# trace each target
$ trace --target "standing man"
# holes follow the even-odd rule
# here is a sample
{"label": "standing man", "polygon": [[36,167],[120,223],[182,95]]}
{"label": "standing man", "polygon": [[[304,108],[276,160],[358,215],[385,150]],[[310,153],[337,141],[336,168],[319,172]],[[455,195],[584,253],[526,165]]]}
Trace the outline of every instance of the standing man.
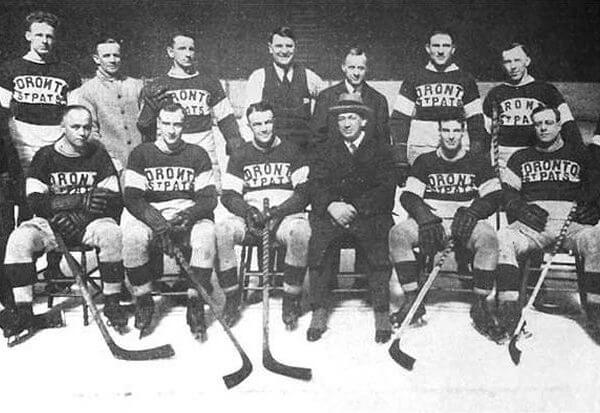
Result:
{"label": "standing man", "polygon": [[[217,195],[211,161],[205,149],[181,140],[186,123],[186,109],[178,103],[170,103],[163,106],[157,114],[157,141],[143,143],[131,152],[124,178],[124,198],[125,208],[121,220],[121,227],[123,231],[123,255],[124,263],[133,294],[136,298],[135,327],[139,329],[141,337],[148,334],[154,311],[154,303],[151,294],[153,272],[150,266],[151,243],[157,244],[166,255],[173,255],[173,242],[189,244],[192,250],[190,263],[193,270],[192,274],[204,287],[209,294],[213,291],[210,279],[213,270],[216,248],[213,211],[217,204]],[[193,336],[204,341],[206,329],[204,317],[204,302],[197,291],[189,287],[186,319]]]}
{"label": "standing man", "polygon": [[[11,110],[11,118],[9,122],[10,134],[25,176],[27,175],[30,163],[35,153],[42,147],[56,142],[62,134],[61,124],[61,115],[69,100],[71,92],[82,84],[80,75],[72,66],[60,60],[54,53],[59,20],[54,14],[39,11],[28,14],[25,20],[26,31],[24,36],[29,43],[29,50],[23,57],[8,62],[0,67],[0,105]],[[60,255],[51,252],[48,256],[48,269],[44,276],[53,278],[62,276],[59,267]],[[21,222],[31,218],[31,212],[26,202],[22,199],[19,204],[19,221]],[[0,218],[9,222],[15,222],[11,214]],[[24,193],[25,189],[21,188],[19,192]]]}
{"label": "standing man", "polygon": [[514,332],[521,310],[517,302],[520,278],[517,260],[520,256],[536,250],[551,248],[574,202],[578,204],[574,219],[567,231],[563,246],[582,256],[584,264],[584,274],[581,286],[585,299],[583,304],[588,318],[590,332],[595,340],[600,342],[600,227],[594,224],[598,221],[597,202],[597,191],[590,191],[589,185],[595,186],[598,182],[590,182],[590,157],[588,152],[580,146],[567,144],[562,136],[561,110],[548,107],[537,107],[529,114],[536,134],[535,145],[514,153],[509,159],[504,178],[507,216],[515,222],[499,231],[499,257],[497,285],[499,304],[498,315],[504,338],[508,338]]}
{"label": "standing man", "polygon": [[430,60],[425,67],[410,75],[404,80],[393,108],[390,123],[396,165],[412,164],[419,155],[436,149],[439,141],[438,121],[444,119],[466,119],[468,138],[464,143],[465,148],[470,148],[474,154],[488,155],[489,143],[485,130],[480,97],[475,80],[471,74],[462,70],[452,61],[456,49],[452,35],[447,31],[432,31],[425,48]]}
{"label": "standing man", "polygon": [[184,126],[182,137],[183,141],[202,147],[208,154],[212,162],[217,188],[220,188],[221,174],[217,159],[216,148],[212,126],[214,118],[226,142],[226,149],[228,154],[232,153],[243,143],[233,111],[232,107],[218,79],[210,74],[199,72],[196,67],[195,54],[195,42],[193,36],[186,32],[177,31],[169,39],[167,47],[167,53],[172,62],[172,66],[167,74],[159,77],[145,87],[142,92],[143,100],[143,106],[137,124],[146,141],[154,141],[155,137],[156,119],[162,105],[168,101],[172,101],[181,105],[186,111],[186,122]]}
{"label": "standing man", "polygon": [[140,112],[143,81],[127,76],[121,69],[122,62],[121,47],[120,43],[113,38],[107,37],[99,40],[95,45],[92,57],[97,66],[96,75],[75,91],[75,97],[78,102],[88,108],[92,115],[92,138],[102,142],[111,156],[116,168],[119,172],[123,169],[131,150],[142,142],[142,136],[136,126],[136,122]]}
{"label": "standing man", "polygon": [[[476,156],[464,148],[462,143],[465,132],[464,120],[443,120],[439,122],[439,148],[435,151],[420,155],[412,166],[405,189],[400,197],[401,204],[409,214],[409,219],[394,226],[389,233],[390,254],[406,299],[401,308],[391,316],[392,325],[398,327],[406,316],[418,293],[418,270],[413,248],[418,245],[422,256],[432,258],[445,247],[447,235],[454,239],[455,251],[461,250],[473,257],[473,290],[476,296],[470,312],[475,328],[487,337],[496,338],[497,322],[489,310],[486,298],[492,291],[498,259],[498,241],[494,229],[485,220],[496,211],[502,197],[500,181],[486,158]],[[411,322],[415,322],[425,314],[425,308],[421,303]]]}
{"label": "standing man", "polygon": [[528,51],[524,45],[519,43],[511,43],[501,50],[502,64],[507,76],[506,82],[494,87],[487,95],[484,101],[483,108],[486,119],[486,125],[491,131],[491,120],[494,107],[498,111],[499,123],[499,164],[503,169],[511,155],[518,150],[535,145],[537,141],[535,129],[531,115],[536,108],[544,106],[556,107],[559,111],[561,122],[561,135],[566,142],[582,145],[582,137],[569,107],[564,98],[554,86],[547,82],[536,80],[529,74],[528,69],[531,63]]}
{"label": "standing man", "polygon": [[273,59],[272,64],[256,70],[250,75],[246,88],[246,107],[253,103],[264,101],[271,103],[275,111],[275,117],[274,134],[284,140],[289,140],[306,151],[311,138],[310,124],[311,110],[311,103],[325,86],[321,78],[311,70],[294,61],[296,38],[292,30],[288,27],[278,27],[271,33],[268,45],[268,50]]}
{"label": "standing man", "polygon": [[309,244],[310,301],[313,312],[307,335],[309,341],[319,340],[327,327],[327,301],[331,267],[328,261],[344,239],[352,239],[358,249],[362,249],[369,267],[367,272],[375,318],[375,341],[382,344],[391,338],[391,328],[389,320],[389,281],[392,269],[388,257],[388,233],[393,224],[392,213],[396,185],[389,146],[376,136],[377,129],[368,123],[372,109],[366,106],[357,95],[341,94],[337,105],[330,108],[331,115],[337,118],[338,130],[326,140],[324,147],[319,150],[310,173],[309,182],[312,209],[309,216],[312,234]]}
{"label": "standing man", "polygon": [[315,142],[322,143],[328,136],[328,129],[335,130],[337,119],[333,119],[328,112],[329,108],[337,104],[340,95],[344,93],[359,94],[365,105],[373,109],[373,117],[372,121],[381,132],[377,135],[389,144],[389,112],[387,100],[384,96],[369,85],[365,81],[368,70],[368,60],[364,51],[356,46],[348,49],[341,67],[344,76],[344,80],[324,90],[318,96],[312,121],[312,126]]}
{"label": "standing man", "polygon": [[12,325],[3,326],[5,337],[13,336],[30,327],[33,316],[32,304],[33,298],[33,286],[37,279],[35,255],[56,248],[55,232],[61,235],[67,245],[77,246],[82,244],[98,248],[100,276],[103,282],[104,313],[113,327],[118,330],[126,329],[128,315],[120,305],[119,300],[124,275],[121,255],[122,243],[121,231],[116,221],[121,213],[122,205],[117,173],[106,150],[100,146],[89,142],[91,127],[91,115],[84,106],[67,106],[62,119],[63,135],[58,141],[39,150],[33,158],[27,179],[27,199],[36,217],[21,224],[9,237],[5,260],[5,275],[12,286],[15,305],[4,310],[17,315]]}
{"label": "standing man", "polygon": [[[282,319],[289,330],[295,329],[300,312],[300,303],[303,283],[307,267],[310,226],[304,209],[308,204],[306,189],[309,167],[296,145],[281,139],[273,133],[274,109],[269,103],[260,102],[250,105],[247,111],[248,122],[254,134],[254,141],[245,143],[230,159],[223,186],[222,204],[235,215],[218,224],[216,229],[219,264],[218,278],[226,294],[225,315],[228,324],[233,324],[239,317],[239,307],[240,295],[234,246],[254,237],[260,240],[264,225],[271,221],[273,238],[286,248],[284,274]],[[271,207],[265,217],[262,213],[264,197],[269,199]]]}

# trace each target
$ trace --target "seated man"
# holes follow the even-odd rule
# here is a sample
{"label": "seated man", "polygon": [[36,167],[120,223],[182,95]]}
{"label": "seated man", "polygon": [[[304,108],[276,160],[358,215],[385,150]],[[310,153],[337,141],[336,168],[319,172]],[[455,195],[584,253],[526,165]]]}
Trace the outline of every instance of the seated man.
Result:
{"label": "seated man", "polygon": [[[300,302],[303,282],[307,266],[310,226],[304,210],[308,203],[308,198],[304,191],[309,169],[298,147],[288,140],[282,140],[273,133],[274,117],[273,107],[264,101],[249,105],[246,115],[254,137],[252,142],[247,142],[230,158],[223,185],[222,203],[234,216],[217,225],[216,229],[219,264],[218,279],[226,294],[225,316],[228,324],[233,325],[239,317],[240,292],[238,287],[237,266],[234,245],[242,243],[249,235],[260,242],[262,228],[271,220],[273,238],[286,247],[284,276],[283,321],[288,329],[295,329],[300,312]],[[271,206],[266,215],[261,214],[264,198],[268,198]]]}
{"label": "seated man", "polygon": [[[486,158],[477,156],[463,147],[465,120],[439,120],[439,145],[437,150],[418,156],[412,167],[400,200],[409,215],[409,219],[394,226],[389,234],[390,255],[406,298],[401,308],[391,316],[392,325],[399,326],[405,318],[417,295],[418,285],[417,263],[412,249],[418,245],[424,257],[431,257],[444,248],[446,235],[449,231],[454,240],[455,250],[460,257],[473,254],[473,287],[476,297],[471,309],[471,315],[476,329],[484,335],[495,338],[497,323],[488,308],[486,298],[492,291],[498,259],[498,243],[495,230],[484,220],[497,210],[502,194],[500,182]],[[425,314],[425,308],[421,303],[411,322],[415,322]]]}
{"label": "seated man", "polygon": [[600,227],[594,225],[598,222],[597,195],[598,178],[591,175],[596,172],[590,166],[590,157],[588,151],[579,146],[566,143],[561,135],[560,113],[557,109],[543,106],[533,110],[531,115],[536,135],[536,145],[516,152],[508,160],[505,181],[505,197],[507,216],[512,223],[498,233],[500,251],[497,283],[500,326],[507,337],[513,333],[520,316],[520,308],[517,302],[520,277],[517,258],[534,250],[552,247],[573,203],[579,202],[573,221],[569,226],[562,246],[581,255],[584,261],[583,292],[587,300],[586,311],[588,317],[590,332],[595,339],[600,341],[600,252]]}
{"label": "seated man", "polygon": [[[61,123],[63,132],[61,138],[54,144],[43,147],[34,155],[26,182],[27,199],[36,217],[20,225],[9,237],[5,259],[5,274],[13,288],[15,307],[0,312],[0,325],[4,330],[4,335],[8,337],[18,334],[31,326],[32,318],[33,285],[37,280],[35,261],[36,255],[53,250],[57,246],[53,230],[62,236],[67,245],[85,244],[99,249],[99,269],[103,284],[103,292],[105,300],[104,313],[112,326],[119,330],[125,329],[128,317],[120,305],[119,300],[123,278],[123,267],[121,255],[122,238],[120,229],[116,221],[122,209],[117,173],[106,150],[87,141],[91,134],[92,117],[84,106],[70,106],[65,109]],[[15,322],[5,323],[10,313],[17,316],[8,318]]]}
{"label": "seated man", "polygon": [[[121,221],[123,233],[123,255],[126,272],[136,298],[135,327],[139,329],[141,336],[148,334],[154,310],[154,303],[151,295],[152,269],[148,259],[152,242],[159,244],[166,255],[173,255],[173,242],[188,243],[192,248],[191,265],[194,271],[193,275],[210,294],[213,290],[210,282],[216,250],[213,218],[213,211],[217,203],[217,197],[211,161],[205,150],[198,146],[184,142],[181,137],[186,117],[183,107],[175,103],[169,103],[160,109],[157,119],[157,141],[141,144],[133,150],[129,157],[124,180],[124,198],[125,208]],[[206,331],[204,316],[204,303],[196,290],[189,287],[186,319],[192,333],[197,338],[204,340]]]}
{"label": "seated man", "polygon": [[389,307],[389,280],[391,273],[391,266],[388,259],[387,233],[393,224],[391,213],[393,206],[395,186],[393,164],[389,146],[377,136],[372,117],[372,110],[364,105],[359,95],[341,94],[337,104],[328,109],[337,121],[337,128],[319,152],[310,173],[309,182],[312,210],[309,216],[312,234],[309,246],[310,301],[313,312],[310,327],[307,332],[307,340],[314,341],[319,340],[326,329],[328,285],[330,276],[326,273],[332,268],[325,263],[328,253],[338,247],[343,239],[350,238],[365,254],[369,269],[368,273],[375,318],[375,342],[387,342],[392,335],[388,317]]}

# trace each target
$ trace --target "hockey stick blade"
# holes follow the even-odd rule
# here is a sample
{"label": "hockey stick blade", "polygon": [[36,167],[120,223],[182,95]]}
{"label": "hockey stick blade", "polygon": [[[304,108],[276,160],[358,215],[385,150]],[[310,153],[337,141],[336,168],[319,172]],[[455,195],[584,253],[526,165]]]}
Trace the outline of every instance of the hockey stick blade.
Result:
{"label": "hockey stick blade", "polygon": [[520,361],[521,357],[521,351],[517,346],[518,335],[514,335],[511,339],[508,346],[509,354],[511,359],[515,365],[518,365]]}
{"label": "hockey stick blade", "polygon": [[230,329],[224,321],[221,315],[216,311],[217,305],[210,295],[206,291],[200,282],[192,276],[193,272],[192,268],[185,258],[179,246],[173,244],[174,256],[175,260],[186,276],[205,301],[209,304],[209,308],[215,319],[219,322],[239,354],[242,360],[242,365],[239,370],[223,377],[223,381],[228,389],[232,388],[239,384],[244,380],[252,373],[253,369],[252,363],[238,341],[233,334]]}
{"label": "hockey stick blade", "polygon": [[404,352],[400,348],[400,341],[397,337],[392,343],[388,351],[392,359],[398,364],[402,367],[410,371],[413,369],[416,359]]}
{"label": "hockey stick blade", "polygon": [[274,373],[296,379],[308,381],[312,379],[312,370],[309,368],[298,367],[286,365],[275,360],[272,355],[268,348],[263,348],[263,366],[268,370]]}
{"label": "hockey stick blade", "polygon": [[83,273],[79,265],[66,246],[61,236],[55,232],[55,238],[57,242],[59,252],[61,252],[65,258],[70,271],[74,274],[76,280],[83,298],[91,313],[95,323],[99,329],[104,340],[114,357],[122,360],[141,361],[170,358],[175,354],[173,348],[168,344],[161,346],[148,349],[136,350],[128,350],[121,347],[115,343],[102,319],[85,282]]}

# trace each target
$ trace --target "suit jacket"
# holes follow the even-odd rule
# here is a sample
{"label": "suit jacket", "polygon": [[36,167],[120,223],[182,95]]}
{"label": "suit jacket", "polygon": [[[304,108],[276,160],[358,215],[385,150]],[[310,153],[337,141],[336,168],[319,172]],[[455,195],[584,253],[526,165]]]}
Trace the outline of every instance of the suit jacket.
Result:
{"label": "suit jacket", "polygon": [[[340,94],[348,92],[344,81],[341,82],[326,89],[318,95],[311,124],[311,128],[313,132],[315,143],[321,143],[328,138],[328,130],[338,129],[334,119],[331,119],[328,112],[329,108],[337,104]],[[374,118],[369,120],[376,125],[379,130],[377,135],[384,143],[390,143],[389,114],[388,103],[385,97],[365,82],[362,87],[361,94],[364,104],[374,110]]]}

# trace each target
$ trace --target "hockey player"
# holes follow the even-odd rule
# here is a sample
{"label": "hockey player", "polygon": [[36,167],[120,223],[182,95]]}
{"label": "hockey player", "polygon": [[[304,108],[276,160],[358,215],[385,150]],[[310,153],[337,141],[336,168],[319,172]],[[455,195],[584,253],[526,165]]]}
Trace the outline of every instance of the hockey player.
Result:
{"label": "hockey player", "polygon": [[310,288],[309,298],[313,312],[307,335],[309,341],[319,340],[326,329],[328,285],[331,275],[326,273],[332,269],[327,263],[330,252],[339,249],[341,240],[351,238],[357,247],[363,249],[369,265],[368,277],[375,316],[375,341],[379,343],[388,341],[391,336],[391,327],[389,323],[389,280],[391,273],[391,266],[388,259],[388,244],[387,235],[393,224],[391,213],[393,207],[395,186],[390,149],[376,134],[375,126],[367,122],[371,111],[357,95],[341,94],[337,105],[330,108],[331,115],[337,118],[338,129],[319,152],[310,173],[309,182],[312,209],[309,216],[312,234],[309,244],[309,266]]}
{"label": "hockey player", "polygon": [[[247,111],[248,122],[254,134],[254,141],[245,143],[230,159],[223,186],[222,203],[234,216],[218,224],[216,228],[219,263],[218,279],[226,294],[225,317],[230,326],[239,318],[240,291],[238,287],[237,266],[234,246],[254,237],[261,241],[261,232],[266,224],[273,226],[274,239],[286,248],[284,275],[284,290],[282,319],[288,329],[295,329],[300,312],[300,302],[303,282],[307,267],[310,226],[304,210],[308,203],[305,185],[308,176],[309,168],[298,148],[289,141],[280,139],[273,131],[274,109],[268,102],[251,103]],[[268,198],[271,206],[266,215],[261,212],[264,198]]]}
{"label": "hockey player", "polygon": [[517,302],[520,277],[516,259],[539,248],[551,248],[574,201],[578,206],[574,220],[568,228],[563,246],[581,255],[584,262],[584,277],[582,284],[587,301],[586,310],[593,336],[600,340],[600,227],[591,225],[598,221],[596,182],[590,182],[590,158],[587,150],[566,143],[561,134],[561,111],[555,108],[537,107],[529,114],[536,134],[535,146],[520,150],[510,157],[505,174],[505,198],[507,215],[515,221],[498,233],[500,251],[498,269],[497,287],[499,303],[498,314],[500,326],[506,337],[513,333],[520,315],[520,308]]}
{"label": "hockey player", "polygon": [[412,164],[420,154],[436,150],[439,141],[438,120],[465,118],[467,123],[468,139],[462,144],[476,154],[488,155],[489,143],[484,127],[480,96],[473,76],[459,68],[452,60],[456,49],[453,38],[449,32],[436,30],[431,33],[425,46],[429,61],[425,67],[407,77],[403,82],[393,108],[390,125],[396,165]]}
{"label": "hockey player", "polygon": [[[217,196],[212,165],[208,154],[199,146],[181,140],[186,123],[186,110],[179,103],[168,103],[157,113],[157,141],[143,143],[131,152],[124,178],[124,198],[125,208],[121,221],[123,233],[123,255],[126,272],[136,298],[135,327],[139,329],[142,336],[148,334],[154,310],[154,304],[151,294],[152,271],[149,263],[151,243],[157,243],[165,254],[172,255],[174,242],[190,244],[192,250],[191,263],[195,276],[209,293],[213,292],[210,282],[216,250],[213,218],[213,211],[217,203]],[[204,339],[206,328],[204,317],[204,303],[196,290],[189,287],[186,319],[192,333],[197,338]]]}
{"label": "hockey player", "polygon": [[533,110],[541,106],[557,107],[561,115],[561,135],[566,142],[573,142],[581,146],[582,138],[569,107],[564,98],[554,86],[546,82],[534,79],[528,72],[531,61],[529,54],[525,46],[519,43],[511,43],[502,50],[502,64],[507,76],[506,82],[492,88],[484,99],[483,108],[485,116],[486,125],[491,131],[491,121],[493,108],[497,108],[499,119],[499,165],[504,169],[507,161],[512,154],[518,150],[535,145],[536,141],[536,135],[531,115]]}
{"label": "hockey player", "polygon": [[166,101],[173,101],[183,106],[187,114],[187,120],[183,132],[182,139],[186,142],[201,146],[208,154],[212,163],[217,185],[220,189],[221,173],[217,160],[216,147],[212,127],[213,118],[215,120],[226,142],[226,148],[227,154],[231,154],[243,143],[233,111],[232,107],[218,79],[209,73],[202,73],[197,70],[195,59],[195,41],[191,34],[177,31],[170,37],[167,47],[167,53],[172,62],[171,68],[167,74],[159,77],[145,87],[142,92],[143,106],[137,124],[146,141],[153,141],[157,115],[161,106]]}
{"label": "hockey player", "polygon": [[[41,147],[54,143],[62,134],[60,123],[62,111],[67,104],[71,92],[81,85],[81,77],[74,67],[60,60],[54,52],[56,44],[56,32],[59,26],[59,19],[54,14],[38,11],[28,14],[25,21],[26,28],[25,37],[29,45],[29,50],[23,57],[7,62],[0,67],[0,105],[11,110],[12,115],[9,121],[10,133],[24,173],[26,175],[33,156]],[[48,257],[48,269],[44,275],[49,278],[63,277],[59,269],[60,254],[50,253]],[[19,203],[19,222],[29,219],[32,215],[25,200],[21,199]],[[4,216],[0,218],[12,220],[8,217]],[[23,187],[20,192],[25,192]]]}
{"label": "hockey player", "polygon": [[389,110],[386,98],[366,82],[366,76],[368,72],[368,59],[363,49],[356,47],[348,49],[341,67],[344,76],[344,80],[322,91],[317,98],[311,123],[315,141],[322,142],[328,137],[328,129],[337,129],[337,119],[332,119],[328,113],[330,107],[336,105],[340,94],[345,93],[352,93],[359,94],[365,104],[373,110],[375,125],[381,130],[380,137],[389,145]]}
{"label": "hockey player", "polygon": [[264,101],[270,102],[275,110],[275,117],[274,134],[284,140],[289,139],[303,150],[307,150],[311,135],[310,127],[311,103],[325,87],[321,78],[311,70],[294,61],[296,42],[295,33],[288,27],[278,27],[269,35],[268,50],[273,60],[272,64],[256,70],[249,76],[246,88],[246,107],[253,103]]}
{"label": "hockey player", "polygon": [[[396,327],[401,324],[417,296],[418,284],[417,263],[412,249],[417,246],[425,257],[432,257],[445,246],[447,236],[451,236],[455,243],[455,250],[466,250],[473,258],[473,288],[476,298],[470,312],[476,329],[485,335],[494,338],[497,333],[497,323],[488,308],[486,299],[493,287],[498,256],[498,242],[495,230],[485,220],[497,210],[502,197],[500,181],[486,158],[477,156],[463,146],[465,131],[465,120],[439,120],[439,146],[437,150],[419,156],[413,165],[400,201],[410,216],[407,220],[394,226],[389,233],[390,254],[406,299],[401,308],[390,317]],[[425,308],[421,303],[411,322],[417,322],[425,313]]]}
{"label": "hockey player", "polygon": [[77,102],[87,107],[93,115],[92,132],[92,138],[102,142],[113,159],[116,167],[119,172],[125,167],[130,151],[142,142],[142,137],[136,125],[140,110],[143,81],[129,76],[122,71],[122,54],[120,42],[111,37],[104,37],[95,44],[92,58],[97,66],[96,75],[73,93]]}
{"label": "hockey player", "polygon": [[104,313],[112,326],[121,331],[126,327],[127,317],[119,302],[123,273],[121,254],[122,239],[120,229],[115,220],[120,214],[122,205],[117,174],[107,152],[102,148],[88,142],[91,130],[91,115],[84,106],[67,106],[61,122],[63,134],[56,143],[44,147],[34,154],[26,184],[28,201],[36,217],[21,224],[9,237],[5,260],[5,274],[13,288],[15,307],[5,310],[17,315],[15,324],[3,326],[5,336],[12,336],[31,326],[32,318],[33,285],[37,280],[35,255],[57,247],[53,230],[60,234],[68,245],[78,245],[83,244],[99,248],[99,269],[103,284],[103,292],[105,300]]}

